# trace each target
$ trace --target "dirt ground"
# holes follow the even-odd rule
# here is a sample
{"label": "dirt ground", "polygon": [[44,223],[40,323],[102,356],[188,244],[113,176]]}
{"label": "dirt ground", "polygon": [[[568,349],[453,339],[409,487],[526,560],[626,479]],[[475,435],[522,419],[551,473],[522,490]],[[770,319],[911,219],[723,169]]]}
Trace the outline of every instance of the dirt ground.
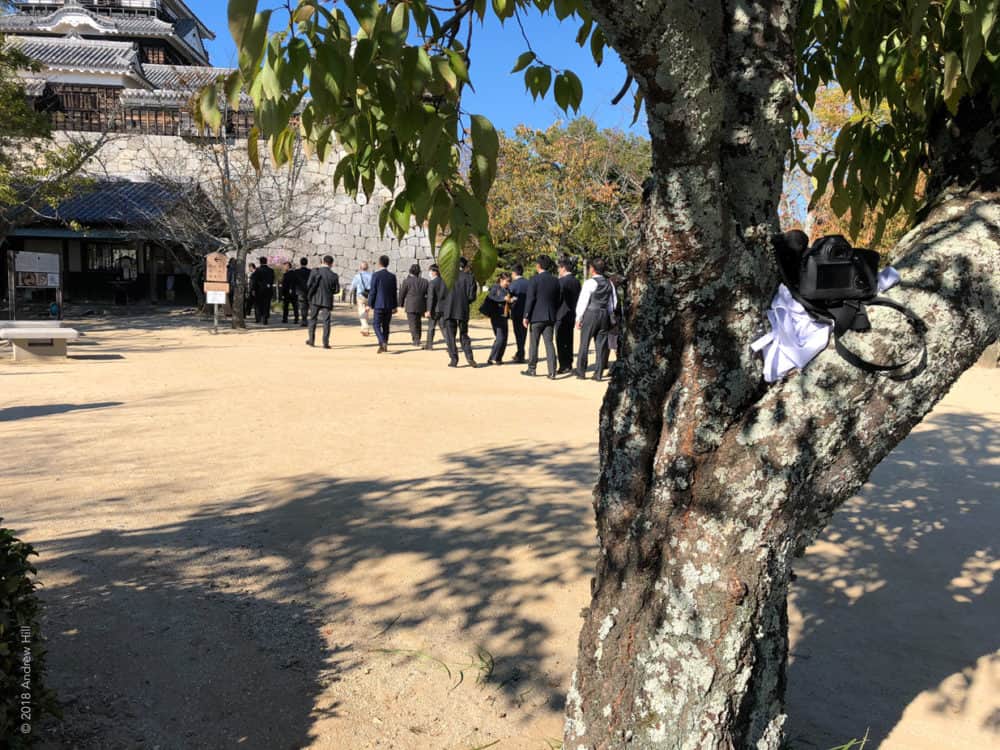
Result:
{"label": "dirt ground", "polygon": [[[518,367],[448,370],[446,353],[412,351],[399,325],[391,353],[381,356],[341,311],[330,351],[306,348],[302,330],[281,326],[212,335],[206,323],[186,315],[90,319],[75,324],[85,334],[64,363],[0,366],[1,516],[41,552],[51,682],[64,706],[65,720],[39,730],[52,748],[385,748],[443,750],[555,748],[595,546],[589,491],[596,474],[596,415],[603,389],[593,382],[521,378]],[[965,750],[1000,747],[1000,609],[995,578],[1000,570],[1000,370],[971,370],[929,420],[880,466],[862,496],[851,501],[801,563],[791,608],[793,652],[789,675],[790,747],[827,748],[870,732],[873,748]],[[479,359],[486,359],[488,327],[473,327]]]}

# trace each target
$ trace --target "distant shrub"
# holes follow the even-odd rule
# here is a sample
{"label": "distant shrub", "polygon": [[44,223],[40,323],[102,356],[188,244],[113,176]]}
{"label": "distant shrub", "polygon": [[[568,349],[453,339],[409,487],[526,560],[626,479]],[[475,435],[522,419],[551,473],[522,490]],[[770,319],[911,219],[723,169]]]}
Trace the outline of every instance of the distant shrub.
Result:
{"label": "distant shrub", "polygon": [[39,622],[41,605],[35,593],[37,571],[29,562],[30,556],[37,554],[31,546],[14,536],[10,530],[0,527],[0,745],[14,750],[31,747],[38,736],[38,725],[44,715],[56,715],[54,695],[43,686],[44,654]]}

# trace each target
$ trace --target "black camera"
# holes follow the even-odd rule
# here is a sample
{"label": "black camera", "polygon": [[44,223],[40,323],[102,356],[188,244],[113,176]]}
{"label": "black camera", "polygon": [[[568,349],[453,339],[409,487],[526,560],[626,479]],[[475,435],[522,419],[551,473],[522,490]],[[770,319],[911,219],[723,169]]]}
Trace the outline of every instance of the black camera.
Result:
{"label": "black camera", "polygon": [[800,256],[798,292],[804,297],[811,300],[861,300],[874,298],[878,291],[878,272],[879,254],[871,250],[853,247],[842,235],[832,235],[821,238]]}

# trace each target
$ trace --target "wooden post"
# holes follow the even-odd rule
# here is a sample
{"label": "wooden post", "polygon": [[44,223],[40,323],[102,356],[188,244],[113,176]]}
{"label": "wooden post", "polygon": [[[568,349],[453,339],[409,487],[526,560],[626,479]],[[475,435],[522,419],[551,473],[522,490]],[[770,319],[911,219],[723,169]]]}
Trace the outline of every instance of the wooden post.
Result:
{"label": "wooden post", "polygon": [[9,320],[16,320],[15,313],[16,292],[15,279],[15,258],[16,254],[14,250],[9,248],[7,252],[8,280]]}

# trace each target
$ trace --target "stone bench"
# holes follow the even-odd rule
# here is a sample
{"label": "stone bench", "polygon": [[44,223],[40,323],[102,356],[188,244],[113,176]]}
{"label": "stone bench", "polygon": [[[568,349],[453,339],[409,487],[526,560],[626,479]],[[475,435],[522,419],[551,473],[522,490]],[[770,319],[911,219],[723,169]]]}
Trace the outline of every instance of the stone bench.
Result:
{"label": "stone bench", "polygon": [[59,321],[8,321],[0,323],[0,339],[9,340],[12,346],[14,361],[27,361],[52,357],[67,357],[67,342],[79,338],[79,332],[70,328],[63,328]]}

